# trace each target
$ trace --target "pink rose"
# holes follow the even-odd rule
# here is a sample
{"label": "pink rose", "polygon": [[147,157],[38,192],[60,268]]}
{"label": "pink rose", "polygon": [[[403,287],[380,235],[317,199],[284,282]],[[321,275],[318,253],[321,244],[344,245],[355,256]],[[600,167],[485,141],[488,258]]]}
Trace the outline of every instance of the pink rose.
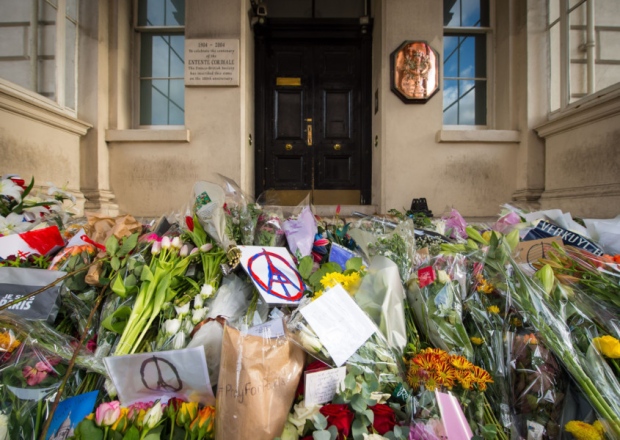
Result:
{"label": "pink rose", "polygon": [[121,414],[120,403],[119,401],[111,401],[113,402],[103,403],[96,409],[95,416],[95,421],[97,426],[111,426],[117,421]]}

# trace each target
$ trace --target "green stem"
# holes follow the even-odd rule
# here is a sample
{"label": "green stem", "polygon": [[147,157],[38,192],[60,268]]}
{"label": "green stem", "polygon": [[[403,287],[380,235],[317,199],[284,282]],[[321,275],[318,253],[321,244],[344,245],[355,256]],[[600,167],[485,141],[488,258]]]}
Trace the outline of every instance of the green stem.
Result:
{"label": "green stem", "polygon": [[37,404],[37,409],[35,426],[34,433],[35,437],[38,434],[40,426],[42,414],[43,399],[40,399]]}
{"label": "green stem", "polygon": [[174,419],[172,419],[171,428],[169,439],[172,440],[175,428],[175,423]]}

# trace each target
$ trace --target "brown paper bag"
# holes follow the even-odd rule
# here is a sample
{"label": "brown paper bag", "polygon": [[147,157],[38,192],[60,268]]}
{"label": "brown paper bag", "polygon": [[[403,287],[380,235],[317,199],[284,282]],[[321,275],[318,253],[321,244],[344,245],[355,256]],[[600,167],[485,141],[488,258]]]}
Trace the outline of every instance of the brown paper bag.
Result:
{"label": "brown paper bag", "polygon": [[295,396],[295,392],[303,369],[305,354],[303,350],[285,337],[269,338],[244,334],[232,327],[226,326],[223,333],[221,360],[216,401],[216,440],[270,440],[280,436]]}

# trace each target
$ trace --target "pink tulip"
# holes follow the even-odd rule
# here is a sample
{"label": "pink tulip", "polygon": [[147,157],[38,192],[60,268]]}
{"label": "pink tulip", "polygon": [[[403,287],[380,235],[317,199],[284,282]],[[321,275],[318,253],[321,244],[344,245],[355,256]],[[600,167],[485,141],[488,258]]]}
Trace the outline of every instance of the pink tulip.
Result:
{"label": "pink tulip", "polygon": [[111,401],[113,402],[103,403],[96,409],[95,416],[95,421],[97,426],[111,426],[117,421],[121,414],[120,403],[119,401]]}

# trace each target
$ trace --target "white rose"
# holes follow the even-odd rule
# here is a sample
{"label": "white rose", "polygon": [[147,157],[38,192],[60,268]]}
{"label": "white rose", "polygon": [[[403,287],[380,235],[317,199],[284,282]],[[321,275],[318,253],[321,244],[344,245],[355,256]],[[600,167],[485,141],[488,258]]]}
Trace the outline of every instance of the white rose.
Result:
{"label": "white rose", "polygon": [[202,309],[197,309],[193,311],[192,317],[191,320],[192,324],[196,325],[197,324],[203,320],[208,310],[207,308],[200,308]]}

